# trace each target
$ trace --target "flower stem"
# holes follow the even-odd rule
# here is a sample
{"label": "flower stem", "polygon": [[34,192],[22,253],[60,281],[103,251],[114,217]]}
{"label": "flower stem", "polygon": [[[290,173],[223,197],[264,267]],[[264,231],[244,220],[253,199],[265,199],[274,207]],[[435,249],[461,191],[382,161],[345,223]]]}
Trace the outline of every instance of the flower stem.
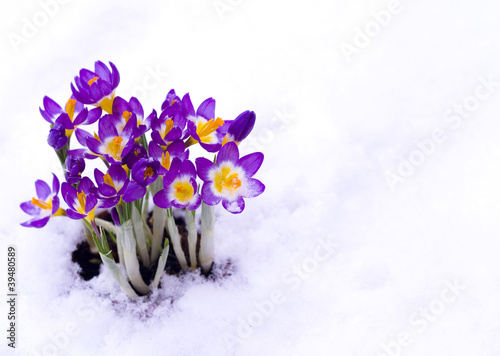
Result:
{"label": "flower stem", "polygon": [[208,274],[212,268],[214,251],[214,240],[215,218],[215,211],[214,206],[210,206],[202,202],[201,213],[201,237],[200,244],[199,259],[203,274]]}
{"label": "flower stem", "polygon": [[195,217],[197,211],[186,209],[186,219],[188,234],[188,244],[189,248],[190,266],[191,270],[194,271],[197,267],[197,263],[196,248],[198,236],[197,231]]}

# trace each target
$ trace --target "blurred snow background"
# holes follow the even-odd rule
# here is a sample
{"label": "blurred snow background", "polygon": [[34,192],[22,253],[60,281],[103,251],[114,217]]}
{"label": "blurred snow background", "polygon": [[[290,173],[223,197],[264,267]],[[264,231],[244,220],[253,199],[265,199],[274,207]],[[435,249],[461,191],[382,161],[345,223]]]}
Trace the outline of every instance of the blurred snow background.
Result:
{"label": "blurred snow background", "polygon": [[[142,5],[115,1],[42,1],[4,2],[0,16],[2,27],[0,59],[2,125],[0,146],[2,212],[0,222],[2,262],[10,243],[18,249],[18,351],[20,355],[327,355],[489,355],[500,355],[500,242],[500,148],[498,141],[500,130],[500,49],[498,41],[500,6],[496,1],[305,1],[151,1]],[[35,179],[50,180],[52,170],[62,177],[56,156],[46,144],[48,126],[37,111],[45,94],[62,103],[70,94],[69,84],[81,67],[91,68],[96,60],[115,62],[121,74],[118,96],[139,96],[146,112],[158,109],[170,87],[181,95],[189,91],[195,106],[209,96],[217,100],[217,115],[229,120],[248,108],[257,112],[257,124],[250,139],[241,146],[244,154],[260,150],[266,157],[258,176],[267,186],[266,192],[259,198],[247,200],[247,209],[238,217],[219,209],[216,261],[233,260],[235,274],[214,284],[192,274],[182,279],[164,276],[162,289],[144,303],[128,303],[106,272],[89,283],[79,280],[69,255],[78,242],[79,223],[56,218],[43,230],[24,229],[18,225],[27,218],[17,205],[33,196]],[[1,330],[7,329],[6,303],[0,303]],[[2,263],[0,279],[6,295],[6,262]],[[1,355],[13,353],[2,335]]]}

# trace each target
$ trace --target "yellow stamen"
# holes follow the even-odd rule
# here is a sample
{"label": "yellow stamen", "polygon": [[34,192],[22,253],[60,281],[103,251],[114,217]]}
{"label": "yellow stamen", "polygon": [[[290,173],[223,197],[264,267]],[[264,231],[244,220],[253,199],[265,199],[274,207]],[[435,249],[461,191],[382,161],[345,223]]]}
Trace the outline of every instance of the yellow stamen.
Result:
{"label": "yellow stamen", "polygon": [[116,189],[116,188],[112,179],[108,171],[108,173],[105,174],[103,178],[104,182],[108,185]]}
{"label": "yellow stamen", "polygon": [[132,113],[128,111],[125,111],[122,113],[122,117],[125,118],[125,119],[127,123],[130,118],[132,114]]}
{"label": "yellow stamen", "polygon": [[94,138],[99,141],[101,142],[101,140],[97,133],[94,132]]}
{"label": "yellow stamen", "polygon": [[169,152],[165,152],[162,154],[162,158],[161,162],[162,166],[168,170],[170,169],[170,164],[171,164],[170,160],[170,156]]}
{"label": "yellow stamen", "polygon": [[86,196],[84,192],[82,191],[77,193],[77,197],[79,205],[77,208],[77,211],[82,214],[85,214]]}
{"label": "yellow stamen", "polygon": [[69,117],[70,117],[71,121],[73,121],[75,109],[75,104],[76,106],[77,101],[71,98],[67,101],[66,105],[65,110]]}
{"label": "yellow stamen", "polygon": [[202,123],[198,124],[196,131],[202,142],[210,142],[210,140],[208,136],[218,129],[218,128],[224,124],[224,121],[220,118],[216,118],[218,119],[212,119],[203,124]]}
{"label": "yellow stamen", "polygon": [[31,204],[39,207],[45,210],[52,210],[52,199],[48,199],[50,200],[47,202],[37,199],[33,197],[31,203]]}
{"label": "yellow stamen", "polygon": [[162,133],[162,139],[165,139],[166,135],[170,132],[174,125],[174,123],[172,119],[169,119],[165,121],[165,124],[166,126],[163,132]]}
{"label": "yellow stamen", "polygon": [[147,177],[152,177],[154,175],[154,171],[151,167],[147,167],[144,173],[144,179],[147,179]]}
{"label": "yellow stamen", "polygon": [[115,136],[108,144],[107,151],[107,153],[113,157],[117,161],[121,160],[121,154],[123,150],[122,144],[123,138],[119,136]]}
{"label": "yellow stamen", "polygon": [[185,203],[183,202],[189,201],[192,197],[194,193],[194,190],[192,186],[189,182],[179,182],[174,185],[175,194],[175,198],[179,201]]}
{"label": "yellow stamen", "polygon": [[91,86],[94,82],[98,80],[100,78],[97,76],[93,78],[88,81],[88,85]]}

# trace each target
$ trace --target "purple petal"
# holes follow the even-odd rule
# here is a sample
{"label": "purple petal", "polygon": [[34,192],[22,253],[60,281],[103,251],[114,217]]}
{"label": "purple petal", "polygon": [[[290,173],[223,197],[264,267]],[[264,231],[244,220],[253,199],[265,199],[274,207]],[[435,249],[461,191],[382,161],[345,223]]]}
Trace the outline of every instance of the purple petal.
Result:
{"label": "purple petal", "polygon": [[216,105],[215,99],[211,98],[207,99],[201,103],[197,110],[196,114],[203,117],[208,120],[215,118],[215,103]]}
{"label": "purple petal", "polygon": [[26,213],[33,216],[33,215],[37,215],[40,213],[41,209],[41,208],[32,204],[31,205],[31,201],[27,201],[20,204],[21,209]]}
{"label": "purple petal", "polygon": [[81,214],[73,210],[68,209],[67,211],[66,209],[66,213],[68,217],[74,220],[79,220],[85,218],[86,216],[85,214]]}
{"label": "purple petal", "polygon": [[246,191],[241,195],[246,198],[250,198],[258,196],[263,193],[265,189],[265,185],[257,179],[251,178],[248,181],[248,187]]}
{"label": "purple petal", "polygon": [[207,182],[212,180],[211,173],[211,171],[215,168],[216,168],[215,164],[209,160],[203,157],[200,157],[195,160],[197,171],[198,176],[204,181]]}
{"label": "purple petal", "polygon": [[74,128],[76,126],[81,124],[86,121],[88,114],[88,109],[86,108],[79,113],[72,123],[72,128]]}
{"label": "purple petal", "polygon": [[120,77],[119,72],[115,65],[111,62],[109,62],[110,66],[112,70],[112,79],[111,83],[113,88],[115,88],[119,85],[120,81]]}
{"label": "purple petal", "polygon": [[252,177],[258,170],[261,166],[264,158],[264,155],[260,152],[256,152],[251,154],[250,154],[243,157],[239,159],[237,165],[242,167],[245,171],[246,172],[248,177]]}
{"label": "purple petal", "polygon": [[60,205],[60,201],[58,196],[54,196],[52,200],[52,209],[51,214],[55,214],[58,210]]}
{"label": "purple petal", "polygon": [[52,189],[52,193],[55,195],[57,195],[59,191],[59,187],[60,187],[59,181],[56,175],[54,174],[53,173]]}
{"label": "purple petal", "polygon": [[79,128],[75,130],[75,135],[77,139],[77,140],[82,146],[87,147],[87,143],[86,142],[88,137],[94,138],[94,136],[88,132]]}
{"label": "purple petal", "polygon": [[43,104],[45,111],[52,116],[54,116],[58,114],[63,112],[63,111],[60,105],[59,105],[53,100],[47,96],[46,95],[43,99]]}
{"label": "purple petal", "polygon": [[27,227],[41,228],[45,226],[49,220],[51,216],[47,216],[41,219],[35,218],[30,220],[26,222],[21,223],[22,226]]}
{"label": "purple petal", "polygon": [[94,123],[100,118],[102,113],[102,108],[101,110],[100,106],[89,111],[88,115],[86,119],[83,123],[85,125],[90,125]]}
{"label": "purple petal", "polygon": [[225,209],[231,213],[235,214],[239,214],[243,211],[245,207],[245,203],[243,198],[239,196],[236,200],[232,201],[225,199],[222,200],[222,204]]}
{"label": "purple petal", "polygon": [[107,81],[107,82],[111,83],[112,80],[110,71],[104,63],[100,61],[96,61],[95,64],[95,73],[98,77]]}
{"label": "purple petal", "polygon": [[115,208],[111,209],[111,213],[112,219],[115,225],[119,227],[121,224],[118,212],[117,211],[116,206]]}
{"label": "purple petal", "polygon": [[200,205],[202,200],[200,194],[196,194],[195,197],[195,199],[186,207],[190,210],[196,210]]}
{"label": "purple petal", "polygon": [[225,144],[220,150],[217,156],[217,165],[219,166],[224,162],[229,161],[235,164],[237,163],[239,157],[239,153],[237,145],[233,142],[228,142],[230,143]]}
{"label": "purple petal", "polygon": [[126,190],[123,196],[123,201],[128,203],[129,202],[135,201],[142,198],[145,195],[147,188],[133,181],[131,181],[128,185]]}
{"label": "purple petal", "polygon": [[211,183],[208,182],[203,184],[203,186],[201,190],[201,196],[203,200],[207,205],[211,205],[212,206],[217,204],[221,201],[221,197],[214,194],[211,187]]}
{"label": "purple petal", "polygon": [[189,93],[186,93],[182,99],[182,107],[183,113],[185,117],[191,116],[195,116],[195,113],[193,105],[191,101]]}
{"label": "purple petal", "polygon": [[169,202],[168,197],[168,193],[166,189],[162,189],[155,194],[153,198],[153,201],[158,207],[166,209],[170,207],[171,207],[171,202]]}
{"label": "purple petal", "polygon": [[106,198],[102,198],[100,199],[98,207],[102,209],[108,209],[113,207],[117,205],[120,200],[121,197],[119,196],[114,196],[116,197]]}
{"label": "purple petal", "polygon": [[36,192],[39,199],[45,201],[49,196],[51,194],[51,190],[48,184],[45,182],[41,180],[38,180],[35,182]]}
{"label": "purple petal", "polygon": [[183,162],[180,168],[180,174],[183,175],[188,175],[192,177],[196,177],[196,170],[194,165],[191,161],[187,160]]}
{"label": "purple petal", "polygon": [[246,138],[250,133],[255,125],[256,117],[255,113],[252,111],[245,111],[238,116],[228,128],[228,134],[232,135],[237,142],[240,142]]}

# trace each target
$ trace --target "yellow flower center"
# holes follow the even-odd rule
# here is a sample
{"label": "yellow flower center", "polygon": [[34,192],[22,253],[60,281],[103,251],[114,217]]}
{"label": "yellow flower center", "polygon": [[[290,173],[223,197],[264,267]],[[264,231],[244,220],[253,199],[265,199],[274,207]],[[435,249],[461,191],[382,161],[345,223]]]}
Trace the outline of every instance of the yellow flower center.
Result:
{"label": "yellow flower center", "polygon": [[119,136],[115,136],[108,144],[108,148],[106,153],[107,153],[111,156],[117,161],[121,160],[121,154],[123,150],[122,144],[123,138]]}
{"label": "yellow flower center", "polygon": [[192,186],[189,182],[177,182],[174,187],[175,193],[175,198],[179,201],[183,203],[189,201],[192,197],[194,193],[194,190]]}
{"label": "yellow flower center", "polygon": [[241,185],[241,181],[237,172],[231,173],[231,169],[228,167],[223,167],[220,174],[215,175],[215,187],[218,192],[222,193],[223,189],[229,190],[231,192],[235,192]]}
{"label": "yellow flower center", "polygon": [[211,137],[208,137],[221,126],[225,123],[224,122],[221,118],[216,118],[218,119],[211,119],[204,123],[200,122],[197,126],[196,130],[198,135],[203,143],[210,143],[211,141]]}
{"label": "yellow flower center", "polygon": [[154,175],[154,171],[152,167],[147,167],[144,173],[144,179],[147,179],[147,177],[152,177]]}

